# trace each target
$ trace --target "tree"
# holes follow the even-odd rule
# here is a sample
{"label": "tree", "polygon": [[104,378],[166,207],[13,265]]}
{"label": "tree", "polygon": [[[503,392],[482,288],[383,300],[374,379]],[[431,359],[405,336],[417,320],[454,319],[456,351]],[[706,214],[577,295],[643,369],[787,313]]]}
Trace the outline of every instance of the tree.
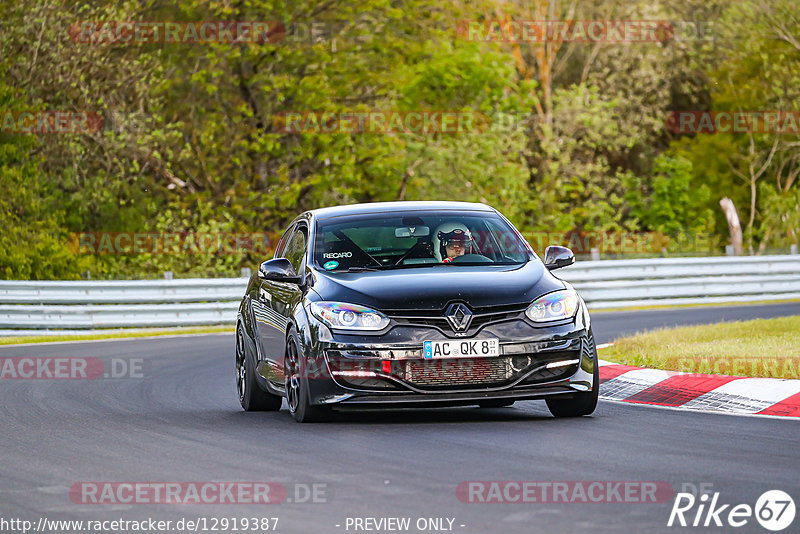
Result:
{"label": "tree", "polygon": [[[791,22],[798,19],[797,4],[790,0],[754,1],[732,4],[724,10],[716,27],[718,36],[716,48],[698,51],[696,59],[714,67],[709,73],[713,109],[744,113],[770,111],[793,113],[800,111],[800,73],[797,68],[800,51],[795,45],[800,37],[800,33]],[[730,197],[737,206],[747,206],[745,221],[745,236],[749,253],[763,252],[771,242],[785,246],[797,233],[792,215],[799,207],[795,205],[800,142],[798,134],[764,131],[754,126],[751,131],[740,133],[701,134],[675,144],[675,148],[698,167],[713,167],[717,183],[713,186],[717,198],[709,200],[713,204],[724,196]]]}

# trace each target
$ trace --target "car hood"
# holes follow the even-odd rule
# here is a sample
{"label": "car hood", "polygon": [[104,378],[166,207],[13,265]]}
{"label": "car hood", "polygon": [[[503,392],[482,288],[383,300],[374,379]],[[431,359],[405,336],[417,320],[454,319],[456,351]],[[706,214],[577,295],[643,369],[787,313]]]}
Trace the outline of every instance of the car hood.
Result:
{"label": "car hood", "polygon": [[532,260],[521,266],[459,266],[453,265],[355,273],[330,273],[322,271],[315,271],[314,291],[324,300],[355,303],[381,310],[440,310],[453,301],[463,301],[474,307],[497,306],[528,303],[543,294],[565,288],[564,283],[550,273],[539,260]]}

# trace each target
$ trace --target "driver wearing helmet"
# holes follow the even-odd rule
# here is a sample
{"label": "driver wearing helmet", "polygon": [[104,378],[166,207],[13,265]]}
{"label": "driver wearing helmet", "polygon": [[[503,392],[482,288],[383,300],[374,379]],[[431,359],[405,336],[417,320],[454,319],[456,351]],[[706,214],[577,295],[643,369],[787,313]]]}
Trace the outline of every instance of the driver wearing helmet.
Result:
{"label": "driver wearing helmet", "polygon": [[472,237],[470,231],[459,228],[456,228],[448,232],[438,232],[437,236],[440,242],[440,254],[443,262],[447,263],[451,262],[456,258],[465,254],[468,248],[472,247]]}

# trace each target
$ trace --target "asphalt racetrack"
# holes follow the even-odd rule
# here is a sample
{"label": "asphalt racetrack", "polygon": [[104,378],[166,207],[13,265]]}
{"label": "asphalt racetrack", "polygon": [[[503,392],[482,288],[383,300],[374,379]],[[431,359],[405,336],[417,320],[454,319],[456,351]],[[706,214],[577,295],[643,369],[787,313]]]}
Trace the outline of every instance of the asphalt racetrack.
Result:
{"label": "asphalt racetrack", "polygon": [[[457,492],[459,484],[471,481],[663,481],[677,492],[694,487],[719,492],[718,504],[754,504],[762,492],[780,488],[800,502],[800,423],[792,420],[697,413],[601,401],[593,417],[556,421],[541,401],[519,403],[507,409],[462,408],[346,414],[324,424],[296,424],[285,409],[278,413],[244,413],[236,400],[232,334],[0,348],[0,358],[19,356],[99,358],[107,367],[111,360],[141,363],[141,373],[134,377],[87,380],[1,380],[0,403],[0,519],[51,520],[172,520],[205,518],[207,530],[221,518],[278,518],[278,533],[390,532],[367,521],[357,531],[355,518],[410,518],[409,532],[453,531],[462,533],[729,531],[733,528],[667,527],[674,497],[655,503],[518,502],[500,503],[463,502]],[[281,504],[94,504],[68,490],[87,482],[198,482],[277,482],[289,492]],[[662,326],[798,314],[800,303],[789,304],[597,313],[592,317],[598,344],[623,334]],[[752,516],[737,532],[766,532]],[[694,521],[697,505],[685,517]],[[787,531],[797,532],[799,517]],[[50,531],[77,532],[76,528]]]}

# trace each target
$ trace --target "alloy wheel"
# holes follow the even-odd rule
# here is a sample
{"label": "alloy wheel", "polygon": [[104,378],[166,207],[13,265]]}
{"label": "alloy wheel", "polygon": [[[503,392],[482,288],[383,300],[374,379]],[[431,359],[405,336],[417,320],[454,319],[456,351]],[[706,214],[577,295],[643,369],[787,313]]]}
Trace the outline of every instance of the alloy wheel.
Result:
{"label": "alloy wheel", "polygon": [[299,391],[300,387],[298,373],[298,359],[297,350],[295,344],[290,340],[287,347],[286,376],[286,388],[287,402],[291,412],[295,412],[299,405]]}
{"label": "alloy wheel", "polygon": [[237,327],[236,342],[236,373],[237,389],[240,401],[242,401],[245,397],[247,385],[246,386],[247,376],[245,360],[244,340],[243,335],[241,330],[241,326]]}

